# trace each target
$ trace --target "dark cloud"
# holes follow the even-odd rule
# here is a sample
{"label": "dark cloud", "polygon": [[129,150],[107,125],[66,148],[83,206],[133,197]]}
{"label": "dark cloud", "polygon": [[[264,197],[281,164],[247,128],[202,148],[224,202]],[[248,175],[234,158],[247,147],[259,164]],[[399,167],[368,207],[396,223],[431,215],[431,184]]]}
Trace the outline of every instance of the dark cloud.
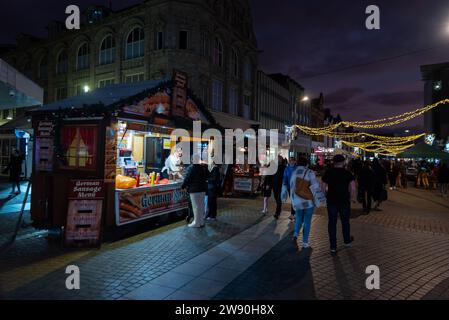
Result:
{"label": "dark cloud", "polygon": [[384,106],[399,106],[408,105],[411,109],[416,102],[423,99],[423,92],[418,90],[414,91],[403,91],[384,93],[380,93],[369,96],[370,100]]}
{"label": "dark cloud", "polygon": [[340,104],[348,102],[354,98],[358,96],[364,92],[364,90],[360,88],[343,88],[326,95],[325,100],[326,104],[330,104],[331,105],[336,104]]}

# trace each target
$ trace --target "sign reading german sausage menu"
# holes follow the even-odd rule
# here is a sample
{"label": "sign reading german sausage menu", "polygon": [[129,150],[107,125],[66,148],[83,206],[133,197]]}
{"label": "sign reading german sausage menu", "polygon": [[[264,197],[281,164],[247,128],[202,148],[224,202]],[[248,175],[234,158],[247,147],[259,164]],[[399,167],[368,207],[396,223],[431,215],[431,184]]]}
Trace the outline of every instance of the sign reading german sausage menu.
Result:
{"label": "sign reading german sausage menu", "polygon": [[65,230],[65,245],[71,247],[95,247],[100,245],[101,223],[104,193],[104,180],[72,180],[70,183],[68,212]]}

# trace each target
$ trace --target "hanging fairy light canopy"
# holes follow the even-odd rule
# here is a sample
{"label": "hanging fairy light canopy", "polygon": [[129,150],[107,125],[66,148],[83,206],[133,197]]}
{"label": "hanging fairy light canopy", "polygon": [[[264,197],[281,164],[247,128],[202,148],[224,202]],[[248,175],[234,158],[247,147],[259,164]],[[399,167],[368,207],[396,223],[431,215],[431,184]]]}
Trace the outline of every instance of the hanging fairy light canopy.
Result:
{"label": "hanging fairy light canopy", "polygon": [[[445,99],[436,103],[408,112],[398,115],[381,119],[373,120],[350,122],[352,121],[344,121],[320,128],[315,128],[299,125],[293,126],[297,129],[308,135],[315,136],[326,136],[339,139],[345,145],[381,155],[393,156],[414,146],[415,141],[425,136],[425,133],[402,137],[393,137],[383,136],[362,132],[355,132],[351,133],[338,131],[338,127],[349,127],[361,129],[375,129],[388,127],[400,124],[411,120],[441,105],[449,104],[449,99]],[[348,141],[348,139],[358,138],[357,137],[367,138],[368,136],[373,141],[363,142],[356,142]]]}

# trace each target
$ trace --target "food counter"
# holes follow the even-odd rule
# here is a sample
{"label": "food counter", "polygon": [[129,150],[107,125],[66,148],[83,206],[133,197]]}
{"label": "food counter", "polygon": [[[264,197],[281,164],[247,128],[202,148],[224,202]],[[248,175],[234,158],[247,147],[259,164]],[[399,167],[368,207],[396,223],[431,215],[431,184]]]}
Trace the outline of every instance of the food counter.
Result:
{"label": "food counter", "polygon": [[115,198],[116,204],[116,225],[123,225],[176,211],[183,210],[188,208],[188,197],[187,192],[181,190],[182,182],[170,182],[165,185],[159,185],[138,187],[131,189],[116,189],[116,194]]}

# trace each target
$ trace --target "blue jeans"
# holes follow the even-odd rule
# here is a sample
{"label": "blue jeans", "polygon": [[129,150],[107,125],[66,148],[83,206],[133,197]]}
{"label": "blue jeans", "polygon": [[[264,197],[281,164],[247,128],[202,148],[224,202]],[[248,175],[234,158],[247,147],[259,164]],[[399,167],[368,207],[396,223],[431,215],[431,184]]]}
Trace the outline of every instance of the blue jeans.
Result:
{"label": "blue jeans", "polygon": [[295,211],[295,218],[294,237],[298,237],[301,228],[304,223],[303,232],[303,243],[308,243],[308,242],[311,226],[312,217],[314,212],[314,207],[310,207],[312,208],[304,209],[300,209]]}

